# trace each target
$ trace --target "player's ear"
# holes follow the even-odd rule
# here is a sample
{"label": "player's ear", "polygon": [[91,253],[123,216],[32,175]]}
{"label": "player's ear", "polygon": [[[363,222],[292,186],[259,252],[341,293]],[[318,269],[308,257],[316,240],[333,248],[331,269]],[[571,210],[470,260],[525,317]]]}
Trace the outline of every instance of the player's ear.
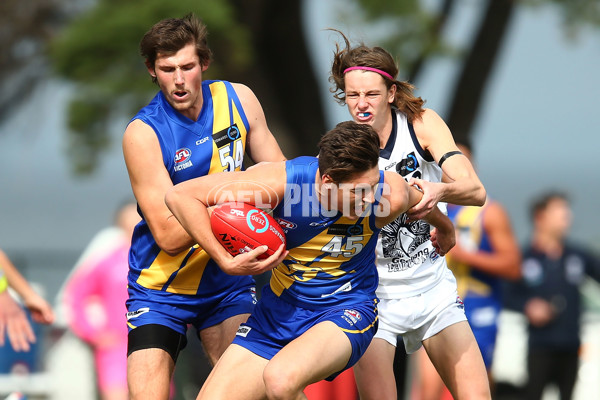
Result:
{"label": "player's ear", "polygon": [[146,59],[145,63],[148,73],[153,77],[151,78],[156,78],[156,74],[154,65],[150,64],[151,63],[147,60]]}
{"label": "player's ear", "polygon": [[336,184],[330,176],[326,174],[324,174],[321,179],[321,187],[323,192],[330,191],[333,189]]}
{"label": "player's ear", "polygon": [[331,177],[327,174],[323,174],[321,177],[321,181],[323,186],[325,187],[329,187],[335,183]]}
{"label": "player's ear", "polygon": [[397,85],[395,84],[393,84],[390,88],[388,92],[388,103],[392,104],[395,100],[395,96],[397,89]]}

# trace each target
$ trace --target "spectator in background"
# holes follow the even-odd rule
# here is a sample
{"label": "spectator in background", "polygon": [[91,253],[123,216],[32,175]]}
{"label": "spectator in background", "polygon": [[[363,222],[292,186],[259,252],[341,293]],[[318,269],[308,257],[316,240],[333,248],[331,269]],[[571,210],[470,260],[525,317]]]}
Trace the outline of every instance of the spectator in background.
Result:
{"label": "spectator in background", "polygon": [[133,229],[140,220],[135,202],[129,202],[119,208],[114,223],[122,232],[109,251],[98,252],[89,256],[67,281],[64,296],[66,318],[69,326],[78,337],[90,345],[93,350],[98,389],[102,400],[124,400],[128,398],[127,381],[127,330],[125,314],[126,313],[128,256]]}
{"label": "spectator in background", "polygon": [[515,284],[509,285],[505,305],[508,307],[524,313],[528,321],[528,346],[527,365],[528,379],[524,395],[527,400],[541,399],[545,387],[552,382],[558,386],[561,400],[571,399],[577,375],[579,362],[578,354],[580,346],[580,319],[582,307],[579,289],[587,275],[600,282],[600,260],[584,249],[568,241],[567,237],[572,221],[572,211],[566,194],[558,192],[549,192],[535,199],[531,207],[533,230],[530,244],[523,253],[522,271],[523,279]]}
{"label": "spectator in background", "polygon": [[0,346],[4,346],[5,330],[14,351],[30,351],[30,345],[36,341],[34,332],[25,313],[17,303],[10,296],[8,292],[8,287],[12,288],[19,296],[23,302],[23,305],[29,310],[34,321],[43,324],[51,324],[54,320],[54,314],[52,309],[48,302],[35,292],[24,277],[19,272],[10,260],[4,251],[0,250]]}
{"label": "spectator in background", "polygon": [[[502,305],[502,283],[503,279],[516,280],[521,277],[521,255],[518,243],[512,229],[508,214],[500,203],[489,198],[482,207],[447,205],[448,215],[455,225],[457,242],[455,246],[446,256],[448,263],[456,278],[459,296],[463,299],[466,315],[482,354],[492,388],[493,382],[491,370],[498,329],[498,320]],[[418,353],[419,377],[420,399],[440,399],[444,388],[444,384],[425,352],[421,349]],[[460,151],[472,162],[472,156],[469,146],[457,144]]]}

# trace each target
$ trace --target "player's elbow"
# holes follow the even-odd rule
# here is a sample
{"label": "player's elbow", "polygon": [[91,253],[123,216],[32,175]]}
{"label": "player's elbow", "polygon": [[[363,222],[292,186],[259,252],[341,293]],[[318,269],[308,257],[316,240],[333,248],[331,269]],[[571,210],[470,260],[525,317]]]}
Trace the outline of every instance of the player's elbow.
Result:
{"label": "player's elbow", "polygon": [[167,191],[164,198],[164,202],[171,212],[176,208],[181,196],[177,187],[175,186],[174,186]]}
{"label": "player's elbow", "polygon": [[477,206],[482,206],[486,203],[487,194],[486,190],[483,184],[479,183],[473,192],[473,199],[475,203],[474,205]]}
{"label": "player's elbow", "polygon": [[162,247],[159,243],[159,247],[169,256],[174,257],[178,255],[183,251],[188,249],[188,247],[183,248],[179,247],[164,245],[163,243]]}
{"label": "player's elbow", "polygon": [[173,235],[166,233],[163,234],[153,234],[156,243],[161,250],[168,255],[172,257],[176,256],[182,252],[188,250],[190,246],[186,243],[187,244],[183,245],[179,241],[173,240]]}

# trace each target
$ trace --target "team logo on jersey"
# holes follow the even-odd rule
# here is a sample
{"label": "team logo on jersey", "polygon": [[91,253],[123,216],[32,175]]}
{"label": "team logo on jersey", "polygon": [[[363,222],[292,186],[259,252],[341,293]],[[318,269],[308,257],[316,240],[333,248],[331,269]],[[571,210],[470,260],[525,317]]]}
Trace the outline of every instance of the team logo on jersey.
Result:
{"label": "team logo on jersey", "polygon": [[389,272],[398,272],[417,267],[425,262],[432,256],[429,247],[421,247],[430,240],[430,225],[421,220],[409,222],[406,213],[402,215],[384,227],[381,232],[381,240],[383,255],[386,258],[390,259],[387,265]]}
{"label": "team logo on jersey", "polygon": [[405,157],[407,158],[402,159],[401,162],[396,165],[396,170],[401,176],[405,177],[410,174],[414,172],[419,168],[419,164],[414,152],[412,152]]}
{"label": "team logo on jersey", "polygon": [[344,310],[344,314],[342,316],[343,319],[351,325],[355,325],[358,321],[362,320],[362,316],[361,315],[358,311],[354,310]]}
{"label": "team logo on jersey", "polygon": [[189,148],[182,148],[177,150],[174,157],[175,166],[174,169],[176,171],[180,171],[184,169],[188,168],[192,166],[191,156],[192,152]]}
{"label": "team logo on jersey", "polygon": [[135,311],[127,312],[126,316],[127,320],[129,320],[137,317],[141,315],[150,311],[150,308],[148,307],[144,307]]}
{"label": "team logo on jersey", "polygon": [[217,148],[223,147],[231,143],[236,140],[241,138],[241,134],[239,129],[236,123],[220,131],[213,134],[212,136]]}
{"label": "team logo on jersey", "polygon": [[290,221],[286,220],[282,218],[276,218],[276,219],[281,227],[285,230],[288,231],[286,230],[296,229],[298,225]]}
{"label": "team logo on jersey", "polygon": [[242,325],[240,325],[236,333],[236,336],[239,336],[246,337],[251,330],[252,328],[248,326]]}

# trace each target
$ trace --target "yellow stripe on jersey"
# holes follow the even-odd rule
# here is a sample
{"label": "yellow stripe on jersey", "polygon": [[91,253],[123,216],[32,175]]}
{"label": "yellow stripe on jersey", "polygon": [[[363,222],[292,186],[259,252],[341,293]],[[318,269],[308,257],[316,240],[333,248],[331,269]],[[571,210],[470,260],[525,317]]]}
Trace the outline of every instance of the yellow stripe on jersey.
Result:
{"label": "yellow stripe on jersey", "polygon": [[[469,251],[476,251],[479,247],[482,237],[482,224],[481,222],[483,207],[462,207],[455,217],[454,223],[457,230],[457,239],[461,245]],[[471,269],[469,265],[462,263],[458,263],[448,256],[448,264],[456,277],[459,296],[463,297],[469,292],[476,293],[482,295],[489,295],[491,288],[486,284],[476,279],[471,276]]]}
{"label": "yellow stripe on jersey", "polygon": [[[204,250],[198,249],[194,253],[188,260],[185,267],[181,269],[167,290],[175,293],[186,294],[196,294],[201,280],[207,264],[210,259],[209,255]],[[172,290],[171,287],[175,287],[179,290]]]}
{"label": "yellow stripe on jersey", "polygon": [[209,174],[226,171],[241,170],[244,156],[247,131],[240,113],[233,100],[229,98],[225,82],[219,81],[210,84],[210,88],[213,101],[213,134],[223,131],[235,124],[240,132],[240,137],[226,146],[219,148],[213,140],[213,153],[209,170]]}
{"label": "yellow stripe on jersey", "polygon": [[[175,256],[170,256],[166,253],[162,251],[160,252],[149,268],[142,270],[137,282],[147,288],[158,290],[162,290],[163,286],[154,284],[157,282],[167,282],[174,273],[177,274],[166,290],[166,292],[190,295],[196,294],[207,263],[210,259],[207,253],[196,246]],[[186,260],[192,248],[194,253]]]}
{"label": "yellow stripe on jersey", "polygon": [[[363,229],[363,235],[347,236],[328,234],[326,229],[301,245],[289,250],[286,260],[272,271],[271,288],[276,295],[280,296],[284,290],[290,287],[296,282],[306,282],[316,278],[326,280],[333,279],[356,271],[350,267],[343,269],[343,263],[351,261],[352,257],[362,250],[373,234],[367,219],[362,223]],[[342,224],[346,223],[350,225],[355,222],[342,217],[336,224]]]}

